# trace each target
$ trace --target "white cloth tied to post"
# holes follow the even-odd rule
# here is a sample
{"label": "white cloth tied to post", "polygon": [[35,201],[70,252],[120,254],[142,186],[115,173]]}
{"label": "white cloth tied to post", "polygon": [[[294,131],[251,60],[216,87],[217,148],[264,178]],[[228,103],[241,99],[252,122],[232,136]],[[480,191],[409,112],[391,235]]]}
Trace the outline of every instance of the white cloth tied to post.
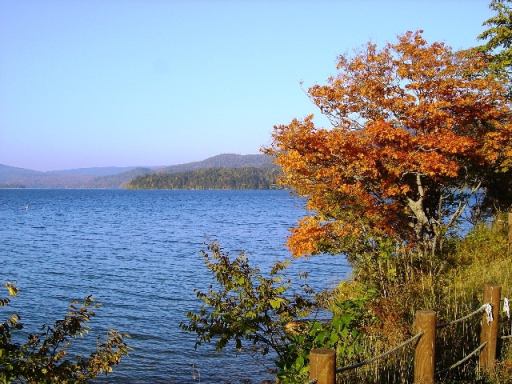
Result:
{"label": "white cloth tied to post", "polygon": [[487,323],[490,324],[493,320],[492,308],[491,304],[487,303],[488,304],[484,304],[483,307],[486,313],[487,317]]}
{"label": "white cloth tied to post", "polygon": [[506,315],[509,320],[510,318],[510,309],[508,297],[507,299],[506,297],[504,298],[503,311]]}

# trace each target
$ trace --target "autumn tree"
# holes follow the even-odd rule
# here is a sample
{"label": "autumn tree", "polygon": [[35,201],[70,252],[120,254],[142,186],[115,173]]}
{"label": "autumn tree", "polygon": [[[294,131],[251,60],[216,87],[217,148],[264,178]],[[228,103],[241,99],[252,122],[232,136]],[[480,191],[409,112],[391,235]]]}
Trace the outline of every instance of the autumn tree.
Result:
{"label": "autumn tree", "polygon": [[[442,249],[445,236],[455,230],[463,215],[481,212],[489,187],[498,176],[508,174],[512,159],[512,129],[511,112],[504,85],[497,77],[485,69],[488,64],[485,55],[474,50],[455,52],[442,42],[427,43],[420,31],[407,33],[380,49],[371,42],[355,55],[339,57],[336,74],[324,85],[314,85],[308,91],[310,98],[331,123],[331,127],[317,127],[313,115],[274,127],[272,146],[266,150],[283,169],[282,183],[306,198],[311,215],[301,220],[293,230],[288,243],[294,255],[306,255],[324,252],[336,253],[345,252],[352,261],[358,254],[374,247],[383,239],[392,239],[394,246],[418,249],[422,255],[433,254]],[[502,203],[500,196],[494,196],[494,205]]]}

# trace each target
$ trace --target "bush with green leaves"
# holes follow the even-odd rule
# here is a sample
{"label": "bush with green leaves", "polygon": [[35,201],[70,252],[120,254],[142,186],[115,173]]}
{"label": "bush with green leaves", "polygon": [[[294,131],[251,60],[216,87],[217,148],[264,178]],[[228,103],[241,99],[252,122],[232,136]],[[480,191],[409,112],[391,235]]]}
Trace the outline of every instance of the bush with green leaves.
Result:
{"label": "bush with green leaves", "polygon": [[[272,351],[276,356],[275,363],[278,370],[277,374],[280,383],[299,383],[307,380],[308,370],[308,355],[312,348],[323,347],[336,348],[342,357],[352,357],[358,353],[361,333],[360,328],[365,319],[365,311],[361,310],[370,297],[333,303],[329,308],[323,308],[313,290],[305,283],[301,284],[301,293],[291,293],[291,281],[282,275],[287,263],[277,262],[266,276],[259,269],[250,265],[247,256],[242,253],[233,259],[223,251],[218,244],[211,244],[203,255],[206,266],[214,275],[217,284],[211,286],[207,292],[195,292],[202,303],[198,311],[188,313],[189,321],[181,324],[182,329],[197,334],[196,347],[205,342],[214,342],[217,349],[221,350],[231,342],[237,351],[243,352],[267,354]],[[325,320],[316,319],[322,309]],[[304,319],[307,315],[314,319]]]}
{"label": "bush with green leaves", "polygon": [[[32,384],[44,384],[57,383],[61,384],[76,383],[85,383],[101,374],[108,374],[121,360],[128,352],[128,347],[124,340],[123,335],[113,329],[109,331],[106,340],[102,341],[98,340],[96,350],[86,357],[74,354],[70,350],[74,341],[86,335],[90,329],[87,324],[95,315],[95,311],[99,306],[92,296],[88,296],[82,301],[74,301],[70,303],[68,310],[63,319],[55,321],[53,325],[43,325],[38,333],[29,334],[24,343],[15,342],[13,336],[24,328],[19,315],[15,314],[8,315],[8,319],[0,324],[0,383],[5,384],[15,382],[20,382]],[[11,299],[17,295],[18,290],[14,284],[6,283],[7,297],[0,298],[0,307],[6,308],[10,303]]]}

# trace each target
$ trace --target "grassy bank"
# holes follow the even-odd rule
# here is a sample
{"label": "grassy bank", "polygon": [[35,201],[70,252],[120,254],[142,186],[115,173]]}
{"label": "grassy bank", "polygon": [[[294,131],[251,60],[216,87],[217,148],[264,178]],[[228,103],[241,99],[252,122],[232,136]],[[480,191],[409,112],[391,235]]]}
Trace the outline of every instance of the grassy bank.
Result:
{"label": "grassy bank", "polygon": [[[399,260],[385,259],[373,264],[369,259],[366,267],[354,271],[352,280],[341,283],[328,299],[328,304],[332,309],[342,302],[356,299],[373,290],[372,299],[368,301],[365,321],[360,323],[363,336],[358,343],[359,347],[357,356],[347,356],[340,350],[338,366],[372,357],[389,349],[412,335],[415,310],[431,309],[436,311],[440,323],[451,321],[472,312],[483,304],[482,294],[485,283],[494,283],[502,286],[502,297],[512,297],[512,259],[508,249],[506,227],[478,225],[463,239],[450,241],[444,254],[432,258],[427,266],[421,265],[410,255]],[[483,316],[479,314],[463,322],[439,330],[436,342],[437,363],[436,371],[443,371],[480,345],[480,322]],[[413,346],[409,346],[389,357],[362,368],[339,375],[338,381],[342,383],[411,383],[414,351]],[[460,366],[437,375],[438,383],[512,383],[512,349],[510,340],[499,341],[498,350],[499,362],[494,375],[486,376],[478,373],[478,356],[471,358]],[[511,321],[502,314],[500,334],[511,334]]]}

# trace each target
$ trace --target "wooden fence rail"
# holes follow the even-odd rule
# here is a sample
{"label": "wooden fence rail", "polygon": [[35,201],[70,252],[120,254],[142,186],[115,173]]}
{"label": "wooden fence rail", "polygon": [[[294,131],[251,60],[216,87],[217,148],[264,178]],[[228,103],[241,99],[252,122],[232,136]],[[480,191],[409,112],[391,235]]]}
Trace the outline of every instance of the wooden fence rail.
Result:
{"label": "wooden fence rail", "polygon": [[[449,326],[482,312],[480,340],[480,346],[460,361],[450,366],[448,370],[456,367],[478,353],[480,369],[489,373],[493,371],[496,359],[496,349],[498,337],[501,294],[501,287],[497,285],[487,284],[484,289],[483,301],[484,305],[479,309],[464,317],[442,325],[437,324],[436,312],[428,310],[421,310],[416,312],[414,326],[415,336],[408,340],[416,342],[414,361],[414,384],[435,384],[435,370],[436,356],[435,352],[436,330],[441,327]],[[336,369],[336,357],[334,349],[313,349],[310,353],[310,383],[323,384],[336,384],[336,373],[364,365],[374,361],[379,357],[373,358],[359,364]],[[380,356],[384,357],[388,355],[389,351]],[[408,341],[399,346],[406,345]]]}

